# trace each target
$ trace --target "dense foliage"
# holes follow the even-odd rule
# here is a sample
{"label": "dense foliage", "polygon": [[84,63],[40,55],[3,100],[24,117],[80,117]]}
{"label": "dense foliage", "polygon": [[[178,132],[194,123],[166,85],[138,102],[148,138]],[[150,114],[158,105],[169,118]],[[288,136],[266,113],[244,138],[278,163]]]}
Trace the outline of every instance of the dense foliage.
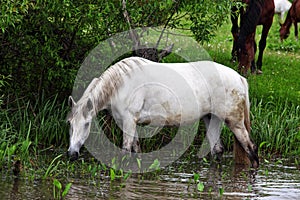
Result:
{"label": "dense foliage", "polygon": [[[11,93],[36,99],[44,92],[47,96],[59,94],[59,99],[64,99],[69,93],[78,68],[87,54],[91,50],[100,42],[119,32],[124,31],[138,27],[161,26],[190,29],[198,41],[207,41],[214,34],[214,30],[223,22],[224,18],[229,12],[229,1],[211,1],[207,0],[197,1],[193,0],[185,1],[176,1],[172,0],[164,1],[150,0],[130,1],[105,1],[101,0],[93,1],[47,0],[31,0],[15,1],[5,0],[1,5],[0,25],[1,29],[0,36],[0,74],[6,76],[10,75],[12,78],[10,84],[11,88],[6,89],[4,93]],[[183,24],[181,19],[189,20],[188,24]],[[126,10],[128,14],[128,20],[124,14]]]}

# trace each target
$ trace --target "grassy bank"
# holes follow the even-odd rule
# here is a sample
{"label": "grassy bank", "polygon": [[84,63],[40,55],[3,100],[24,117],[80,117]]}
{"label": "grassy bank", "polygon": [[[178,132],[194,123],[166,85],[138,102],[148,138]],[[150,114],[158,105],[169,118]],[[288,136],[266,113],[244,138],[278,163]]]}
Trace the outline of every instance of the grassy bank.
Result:
{"label": "grassy bank", "polygon": [[[263,76],[250,76],[248,79],[250,86],[250,93],[252,97],[269,100],[280,100],[292,102],[299,105],[300,99],[300,83],[299,79],[300,71],[299,63],[300,53],[300,43],[295,40],[293,34],[282,43],[279,40],[279,24],[277,20],[277,16],[275,16],[274,21],[269,33],[267,40],[267,46],[264,52],[263,65]],[[230,61],[232,44],[232,37],[230,31],[231,25],[228,21],[216,32],[216,36],[208,44],[204,44],[204,48],[208,51],[212,59],[227,66],[237,69],[237,63],[233,63]],[[258,44],[262,27],[259,26],[257,31],[256,38],[257,44]],[[290,32],[293,33],[293,26]]]}

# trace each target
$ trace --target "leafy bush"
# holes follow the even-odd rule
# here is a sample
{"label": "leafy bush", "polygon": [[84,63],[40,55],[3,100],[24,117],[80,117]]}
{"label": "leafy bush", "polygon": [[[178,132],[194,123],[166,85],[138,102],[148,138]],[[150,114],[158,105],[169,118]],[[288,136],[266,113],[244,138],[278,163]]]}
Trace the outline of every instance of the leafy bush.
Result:
{"label": "leafy bush", "polygon": [[[100,42],[119,32],[125,31],[131,28],[153,26],[164,26],[175,28],[191,29],[197,41],[206,41],[210,39],[216,29],[224,20],[224,15],[229,15],[230,1],[215,1],[203,0],[199,2],[194,0],[184,1],[175,1],[171,0],[165,1],[147,0],[137,1],[106,1],[102,0],[94,1],[73,1],[67,0],[61,1],[57,0],[33,1],[6,1],[0,5],[1,11],[0,25],[1,29],[0,38],[0,63],[1,67],[0,74],[11,75],[14,83],[7,93],[11,92],[29,96],[34,100],[44,92],[48,96],[59,93],[59,98],[64,99],[70,92],[78,68],[87,54],[91,50]],[[124,10],[128,11],[129,21],[124,16]]]}

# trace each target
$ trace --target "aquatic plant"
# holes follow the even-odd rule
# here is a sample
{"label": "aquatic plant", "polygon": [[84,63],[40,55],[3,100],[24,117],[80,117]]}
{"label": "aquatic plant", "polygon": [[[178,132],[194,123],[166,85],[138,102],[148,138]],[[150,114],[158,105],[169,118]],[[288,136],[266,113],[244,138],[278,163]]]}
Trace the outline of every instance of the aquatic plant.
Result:
{"label": "aquatic plant", "polygon": [[50,176],[52,176],[57,169],[59,164],[60,164],[61,161],[58,159],[62,157],[62,154],[61,154],[57,156],[51,161],[51,162],[48,167],[44,175],[43,174],[43,179],[45,179]]}
{"label": "aquatic plant", "polygon": [[63,187],[61,182],[57,179],[53,179],[53,195],[54,199],[63,199],[68,193],[72,185],[72,183],[70,183],[66,184],[64,188]]}

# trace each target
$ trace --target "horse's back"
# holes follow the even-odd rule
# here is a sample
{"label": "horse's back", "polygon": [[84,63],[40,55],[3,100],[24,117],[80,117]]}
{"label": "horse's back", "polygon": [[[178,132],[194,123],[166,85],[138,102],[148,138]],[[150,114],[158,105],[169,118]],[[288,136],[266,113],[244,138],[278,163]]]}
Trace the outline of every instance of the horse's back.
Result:
{"label": "horse's back", "polygon": [[133,57],[126,60],[135,60],[137,62],[142,63],[137,70],[127,77],[129,82],[137,79],[141,81],[149,81],[162,80],[165,82],[172,82],[178,80],[175,78],[182,78],[188,84],[192,87],[196,84],[200,87],[217,87],[221,85],[227,87],[238,87],[242,77],[234,70],[228,67],[218,63],[209,60],[192,62],[182,63],[161,63],[153,62],[143,58]]}
{"label": "horse's back", "polygon": [[135,62],[140,61],[141,64],[138,69],[129,76],[128,77],[128,81],[132,81],[136,79],[148,81],[162,80],[165,82],[173,82],[177,78],[181,78],[185,80],[191,87],[196,84],[200,87],[209,85],[209,87],[217,87],[221,85],[228,87],[236,87],[240,82],[241,76],[234,70],[228,67],[218,63],[209,60],[192,62],[182,63],[161,63],[153,62],[143,58],[133,57],[126,60],[135,60]]}

